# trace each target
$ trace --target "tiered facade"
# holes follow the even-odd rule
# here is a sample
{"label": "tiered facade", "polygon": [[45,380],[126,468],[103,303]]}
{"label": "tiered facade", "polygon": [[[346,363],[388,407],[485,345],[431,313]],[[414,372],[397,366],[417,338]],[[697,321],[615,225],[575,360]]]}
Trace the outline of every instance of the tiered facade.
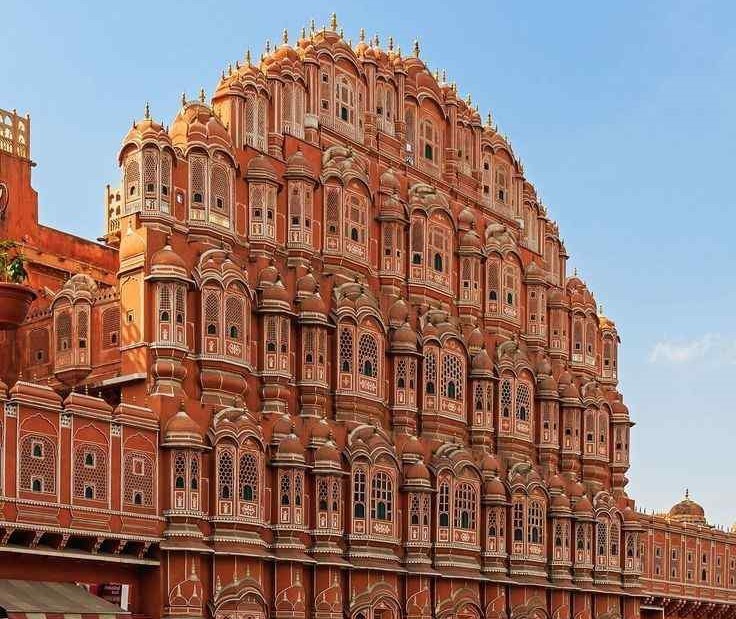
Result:
{"label": "tiered facade", "polygon": [[146,115],[129,130],[119,155],[123,183],[106,194],[106,233],[100,245],[40,226],[30,178],[30,120],[0,111],[0,179],[5,197],[0,236],[22,241],[37,299],[21,328],[0,333],[0,557],[0,577],[16,576],[22,566],[25,578],[130,583],[132,611],[154,617],[236,619],[626,618],[649,616],[736,617],[736,536],[707,525],[701,508],[688,498],[663,517],[639,514],[626,492],[631,420],[617,388],[618,333],[580,278],[566,276],[566,248],[507,139],[419,58],[374,41],[348,45],[335,23],[303,34],[293,47],[285,41],[256,62],[249,57],[226,70],[210,101],[184,101],[169,130]]}

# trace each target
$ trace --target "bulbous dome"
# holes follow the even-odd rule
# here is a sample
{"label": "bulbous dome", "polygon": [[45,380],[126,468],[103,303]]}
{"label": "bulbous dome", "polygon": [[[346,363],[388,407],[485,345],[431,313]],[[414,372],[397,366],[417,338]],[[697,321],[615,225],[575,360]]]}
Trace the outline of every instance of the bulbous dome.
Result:
{"label": "bulbous dome", "polygon": [[564,493],[560,493],[553,496],[551,502],[551,508],[556,509],[566,510],[570,508],[570,501]]}
{"label": "bulbous dome", "polygon": [[499,463],[496,457],[492,454],[486,452],[483,456],[480,465],[481,471],[484,473],[490,473],[497,474],[499,470]]}
{"label": "bulbous dome", "polygon": [[262,297],[264,304],[270,302],[276,302],[282,304],[290,304],[290,294],[281,279],[279,278],[272,284],[264,288]]}
{"label": "bulbous dome", "polygon": [[468,336],[467,340],[467,344],[469,349],[479,349],[483,346],[484,342],[483,331],[477,327],[472,330]]}
{"label": "bulbous dome", "polygon": [[301,295],[303,294],[310,295],[318,291],[318,286],[317,281],[311,270],[297,280],[296,287],[297,295]]}
{"label": "bulbous dome", "polygon": [[286,412],[280,418],[276,420],[273,426],[272,430],[272,434],[274,438],[286,436],[291,433],[292,425],[292,421],[290,417]]}
{"label": "bulbous dome", "polygon": [[677,522],[699,524],[706,524],[706,521],[704,509],[696,502],[690,499],[689,495],[689,491],[686,490],[685,497],[671,508],[668,515],[671,519]]}
{"label": "bulbous dome", "polygon": [[328,309],[324,300],[318,292],[309,296],[303,298],[300,302],[300,310],[304,313],[309,313],[327,315]]}
{"label": "bulbous dome", "polygon": [[156,142],[160,146],[171,146],[171,140],[164,127],[159,123],[149,117],[147,117],[141,120],[135,121],[123,140],[123,150],[127,144],[133,144],[140,147],[144,143]]}
{"label": "bulbous dome", "polygon": [[269,285],[275,283],[279,279],[280,275],[278,270],[272,261],[270,265],[261,270],[259,274],[258,281],[258,287],[261,288],[267,287]]}
{"label": "bulbous dome", "polygon": [[185,151],[190,144],[200,144],[206,147],[219,147],[233,155],[233,146],[227,129],[215,114],[210,106],[201,102],[187,102],[177,115],[170,129],[171,141],[173,145]]}

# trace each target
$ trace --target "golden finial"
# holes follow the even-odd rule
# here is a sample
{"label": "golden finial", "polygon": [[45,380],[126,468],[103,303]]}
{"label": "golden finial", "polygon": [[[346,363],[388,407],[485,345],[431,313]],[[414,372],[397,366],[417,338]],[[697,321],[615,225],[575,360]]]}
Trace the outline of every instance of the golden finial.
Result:
{"label": "golden finial", "polygon": [[282,43],[286,45],[288,44],[288,31],[285,27],[282,33]]}
{"label": "golden finial", "polygon": [[338,26],[338,22],[336,13],[334,11],[331,15],[330,23],[330,27],[333,32],[337,31]]}
{"label": "golden finial", "polygon": [[[229,63],[228,68],[228,75],[232,75],[233,70],[233,66],[232,63]],[[237,64],[237,61],[236,62]]]}
{"label": "golden finial", "polygon": [[573,275],[574,277],[578,277],[578,272],[577,267],[574,267],[573,271]]}
{"label": "golden finial", "polygon": [[348,46],[352,48],[353,46],[353,42],[352,38],[349,38],[347,42],[348,42]]}
{"label": "golden finial", "polygon": [[468,106],[471,106],[472,104],[472,100],[471,95],[469,92],[466,98],[466,102]]}
{"label": "golden finial", "polygon": [[310,28],[310,33],[312,36],[315,32],[316,28],[316,24],[314,19],[311,19],[310,22],[309,26]]}
{"label": "golden finial", "polygon": [[144,118],[146,119],[150,119],[150,110],[149,103],[147,102],[145,103],[144,114]]}
{"label": "golden finial", "polygon": [[434,73],[434,77],[435,81],[439,82],[440,78],[440,74],[438,69],[435,69]]}
{"label": "golden finial", "polygon": [[266,40],[265,53],[268,54],[269,54],[271,50],[271,44],[270,39],[268,39]]}
{"label": "golden finial", "polygon": [[418,39],[415,39],[413,48],[414,56],[414,57],[419,58],[420,54],[420,44]]}
{"label": "golden finial", "polygon": [[360,42],[364,42],[365,40],[365,30],[364,28],[360,28],[359,35],[359,40]]}
{"label": "golden finial", "polygon": [[398,46],[397,49],[397,54],[398,58],[402,58],[402,55],[401,46]]}
{"label": "golden finial", "polygon": [[251,52],[249,48],[246,52],[246,56],[245,61],[246,59],[246,64],[249,68],[251,65],[251,61],[252,63],[251,56]]}
{"label": "golden finial", "polygon": [[374,41],[373,43],[376,48],[380,47],[380,42],[379,35],[376,33],[374,36]]}
{"label": "golden finial", "polygon": [[205,91],[203,87],[200,88],[199,96],[199,100],[201,103],[205,103],[206,98]]}
{"label": "golden finial", "polygon": [[389,51],[393,51],[394,47],[394,40],[392,36],[389,36],[388,39],[388,49]]}
{"label": "golden finial", "polygon": [[240,69],[240,65],[238,60],[236,60],[235,65],[236,70],[239,70]]}
{"label": "golden finial", "polygon": [[341,26],[339,30],[339,35],[342,40],[344,37],[344,30]]}
{"label": "golden finial", "polygon": [[304,27],[302,27],[300,34],[300,38],[302,39],[306,39],[306,28]]}
{"label": "golden finial", "polygon": [[443,69],[442,72],[442,82],[446,84],[447,82],[447,73],[446,69]]}
{"label": "golden finial", "polygon": [[598,314],[602,316],[603,314],[604,316],[604,309],[602,304],[599,304],[598,310]]}
{"label": "golden finial", "polygon": [[689,490],[687,487],[685,490],[685,499],[688,500],[689,500]]}
{"label": "golden finial", "polygon": [[487,116],[487,125],[490,129],[493,125],[493,120],[492,113],[489,109]]}
{"label": "golden finial", "polygon": [[221,74],[221,79],[224,80],[226,76],[225,71],[225,69],[222,69]]}

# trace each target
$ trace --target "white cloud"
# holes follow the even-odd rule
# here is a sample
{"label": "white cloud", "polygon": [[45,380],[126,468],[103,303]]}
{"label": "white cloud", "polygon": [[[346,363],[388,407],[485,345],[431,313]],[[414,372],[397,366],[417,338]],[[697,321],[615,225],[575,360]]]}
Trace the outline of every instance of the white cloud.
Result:
{"label": "white cloud", "polygon": [[728,338],[718,334],[706,334],[701,337],[689,340],[675,340],[667,339],[657,342],[650,351],[649,358],[650,363],[687,363],[710,356],[721,362],[736,362],[736,338]]}

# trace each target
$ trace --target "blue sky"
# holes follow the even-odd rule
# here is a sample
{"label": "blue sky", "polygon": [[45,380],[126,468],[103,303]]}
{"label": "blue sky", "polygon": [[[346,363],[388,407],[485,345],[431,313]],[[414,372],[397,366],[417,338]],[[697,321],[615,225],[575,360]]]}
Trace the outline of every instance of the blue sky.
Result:
{"label": "blue sky", "polygon": [[559,223],[571,260],[621,330],[621,385],[634,420],[629,492],[649,509],[666,510],[690,487],[691,496],[702,503],[712,523],[728,525],[736,521],[733,454],[736,420],[731,387],[736,364],[734,261],[734,194],[729,182],[736,162],[736,38],[732,37],[736,6],[727,1],[512,2],[422,3],[375,0],[369,3],[280,2],[134,1],[113,4],[91,0],[39,1],[4,0],[0,46],[0,107],[31,113],[34,178],[44,222],[92,238],[103,232],[103,186],[118,183],[116,156],[122,137],[149,99],[153,116],[170,124],[177,110],[181,93],[211,92],[222,69],[251,49],[259,55],[267,38],[277,42],[285,26],[293,36],[313,17],[322,25],[335,9],[347,36],[357,40],[360,27],[384,40],[391,34],[406,53],[417,36],[430,68],[445,68],[463,95],[470,92],[484,114],[489,107],[525,163],[525,170]]}

